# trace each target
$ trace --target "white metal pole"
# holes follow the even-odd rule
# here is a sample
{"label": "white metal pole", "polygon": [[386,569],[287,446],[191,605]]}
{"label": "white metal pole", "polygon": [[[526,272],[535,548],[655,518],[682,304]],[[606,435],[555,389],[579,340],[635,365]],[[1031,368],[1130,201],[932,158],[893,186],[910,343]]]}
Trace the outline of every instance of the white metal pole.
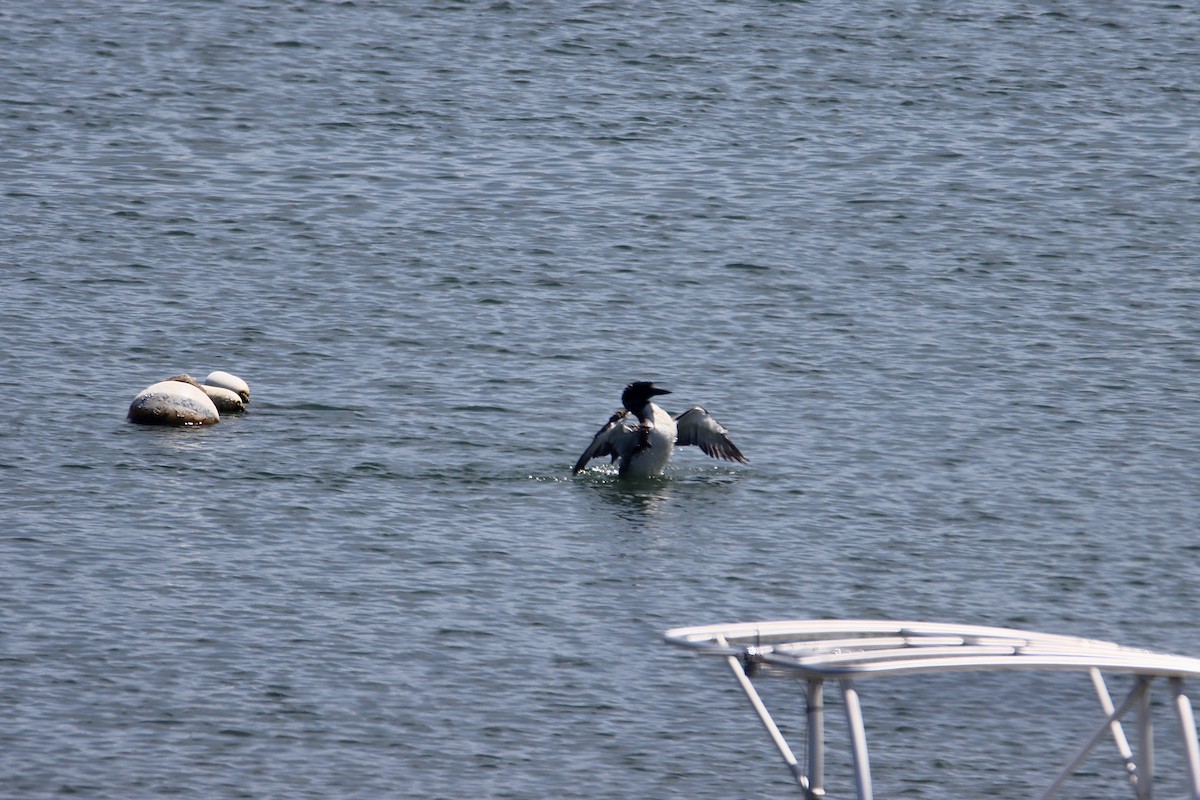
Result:
{"label": "white metal pole", "polygon": [[823,716],[823,680],[816,678],[808,679],[807,707],[808,729],[808,757],[809,795],[813,798],[824,797],[824,739]]}
{"label": "white metal pole", "polygon": [[1139,679],[1122,702],[1099,726],[1088,741],[1081,746],[1070,761],[1066,764],[1050,787],[1042,794],[1040,800],[1050,800],[1058,791],[1067,780],[1083,763],[1099,741],[1108,733],[1112,722],[1118,720],[1134,706],[1136,702],[1148,694],[1148,683]]}
{"label": "white metal pole", "polygon": [[1139,701],[1137,710],[1138,720],[1138,792],[1139,800],[1153,800],[1154,765],[1153,722],[1152,724],[1149,684],[1152,679],[1147,676],[1138,675],[1138,682],[1146,687]]}
{"label": "white metal pole", "polygon": [[873,800],[869,760],[862,713],[857,691],[851,680],[845,679],[840,682],[849,726],[849,730],[856,780],[857,791],[859,800]]}
{"label": "white metal pole", "polygon": [[[759,718],[801,789],[807,794],[809,789],[809,783],[791,749],[778,728],[746,673],[738,656],[727,656],[726,660],[728,664]],[[727,647],[724,637],[719,637],[718,643]]]}
{"label": "white metal pole", "polygon": [[1172,690],[1174,703],[1181,730],[1181,736],[1185,750],[1190,782],[1190,795],[1193,800],[1200,800],[1200,744],[1198,746],[1196,726],[1191,702],[1184,692],[1183,679],[1174,676],[1169,682]]}
{"label": "white metal pole", "polygon": [[[1137,789],[1137,769],[1132,750],[1119,719],[1113,718],[1109,726],[1116,747],[1124,762],[1128,780],[1136,795]],[[1092,666],[1089,672],[1103,712],[1111,718],[1115,710],[1105,681],[1101,672]]]}

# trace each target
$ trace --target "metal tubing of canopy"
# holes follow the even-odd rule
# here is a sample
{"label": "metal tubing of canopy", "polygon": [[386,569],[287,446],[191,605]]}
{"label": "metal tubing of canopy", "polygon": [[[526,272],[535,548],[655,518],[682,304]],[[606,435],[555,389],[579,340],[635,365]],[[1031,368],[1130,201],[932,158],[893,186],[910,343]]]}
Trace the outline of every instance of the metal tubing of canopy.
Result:
{"label": "metal tubing of canopy", "polygon": [[1154,792],[1154,760],[1153,727],[1151,712],[1149,685],[1152,679],[1143,675],[1138,675],[1138,682],[1146,687],[1139,700],[1137,709],[1138,721],[1138,800],[1152,800]]}
{"label": "metal tubing of canopy", "polygon": [[[808,795],[809,789],[809,782],[788,744],[781,733],[746,673],[738,656],[727,656],[726,661],[738,682],[801,789]],[[726,647],[725,637],[719,637],[718,643]]]}
{"label": "metal tubing of canopy", "polygon": [[1191,800],[1200,800],[1200,744],[1198,746],[1196,726],[1191,702],[1184,692],[1184,687],[1182,678],[1172,677],[1169,682],[1173,695],[1173,699],[1180,727],[1188,769],[1190,794]]}
{"label": "metal tubing of canopy", "polygon": [[869,762],[864,724],[857,691],[850,679],[842,679],[841,686],[849,728],[858,797],[859,800],[872,800],[873,796]]}
{"label": "metal tubing of canopy", "polygon": [[[1136,796],[1137,788],[1137,769],[1132,751],[1119,719],[1113,719],[1109,726],[1116,747],[1123,760],[1128,780]],[[1103,712],[1111,717],[1114,711],[1114,707],[1106,683],[1100,670],[1092,667],[1089,672]]]}
{"label": "metal tubing of canopy", "polygon": [[824,747],[823,704],[823,680],[813,678],[808,680],[807,708],[808,750],[809,796],[815,798],[824,796]]}
{"label": "metal tubing of canopy", "polygon": [[[862,711],[853,679],[968,670],[1065,670],[1090,673],[1105,717],[1088,741],[1080,747],[1041,798],[1052,799],[1095,750],[1101,738],[1111,736],[1123,761],[1125,776],[1139,800],[1151,800],[1154,792],[1154,734],[1149,692],[1154,677],[1170,680],[1174,712],[1180,725],[1191,800],[1200,800],[1200,746],[1194,710],[1182,687],[1184,679],[1200,679],[1200,659],[1121,646],[1111,642],[1004,628],[897,620],[806,620],[800,619],[675,628],[665,632],[668,643],[725,658],[807,800],[824,799],[824,682],[839,681],[844,697],[859,800],[871,800],[873,794]],[[764,676],[788,672],[808,685],[806,764],[800,765],[749,680],[761,663]],[[1130,675],[1135,683],[1116,709],[1104,681],[1109,672]],[[1137,707],[1137,738],[1128,729],[1134,723],[1127,719]]]}
{"label": "metal tubing of canopy", "polygon": [[1098,727],[1090,738],[1077,751],[1069,762],[1065,765],[1049,788],[1041,796],[1040,800],[1050,800],[1084,762],[1098,743],[1110,730],[1111,723],[1121,718],[1141,699],[1148,696],[1149,682],[1140,678],[1121,703]]}

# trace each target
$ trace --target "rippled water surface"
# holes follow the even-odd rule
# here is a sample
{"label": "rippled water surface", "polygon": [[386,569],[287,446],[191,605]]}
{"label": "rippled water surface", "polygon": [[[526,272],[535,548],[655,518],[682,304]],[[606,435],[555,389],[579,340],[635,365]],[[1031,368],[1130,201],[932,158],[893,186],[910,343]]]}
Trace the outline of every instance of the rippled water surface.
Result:
{"label": "rippled water surface", "polygon": [[[668,626],[795,616],[921,618],[1076,633],[1200,656],[1200,18],[1183,3],[415,2],[210,1],[108,4],[49,1],[0,8],[0,383],[8,403],[0,431],[0,778],[11,797],[484,798],[735,798],[788,793],[787,774],[720,663],[694,659],[660,643]],[[957,676],[863,689],[879,795],[927,798],[1028,796],[1095,724],[1085,691],[1062,678]],[[665,479],[622,484],[601,467],[572,479],[568,468],[635,378],[670,387],[669,410],[704,404],[752,460],[743,468],[682,451]],[[253,386],[251,412],[204,430],[149,429],[123,420],[133,394],[169,374],[235,371]],[[1077,798],[1115,797],[1121,766],[1104,752],[1072,786]],[[831,713],[830,796],[854,792]],[[794,723],[804,701],[787,685],[770,688]],[[1164,741],[1163,770],[1179,767]]]}

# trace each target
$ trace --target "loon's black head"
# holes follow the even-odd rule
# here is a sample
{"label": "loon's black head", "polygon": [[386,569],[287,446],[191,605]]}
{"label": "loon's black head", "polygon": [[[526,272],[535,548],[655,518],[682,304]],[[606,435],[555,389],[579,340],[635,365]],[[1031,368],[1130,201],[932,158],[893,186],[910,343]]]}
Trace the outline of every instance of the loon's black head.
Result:
{"label": "loon's black head", "polygon": [[622,403],[623,407],[638,415],[652,396],[672,393],[668,390],[656,387],[650,381],[640,381],[629,384],[622,393]]}

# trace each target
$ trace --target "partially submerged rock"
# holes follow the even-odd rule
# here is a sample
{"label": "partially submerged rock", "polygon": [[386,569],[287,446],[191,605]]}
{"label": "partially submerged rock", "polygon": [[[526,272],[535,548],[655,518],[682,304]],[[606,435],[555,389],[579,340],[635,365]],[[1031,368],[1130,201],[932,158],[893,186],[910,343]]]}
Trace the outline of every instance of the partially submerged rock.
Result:
{"label": "partially submerged rock", "polygon": [[245,404],[250,402],[250,390],[248,384],[240,378],[227,372],[221,371],[212,371],[205,379],[204,384],[211,387],[218,387],[230,390],[237,394]]}
{"label": "partially submerged rock", "polygon": [[220,413],[242,413],[246,410],[242,397],[234,391],[223,387],[204,384],[200,387],[214,404]]}
{"label": "partially submerged rock", "polygon": [[129,408],[128,419],[134,423],[182,426],[214,424],[221,420],[217,407],[201,387],[189,375],[180,375],[151,385],[136,395]]}

